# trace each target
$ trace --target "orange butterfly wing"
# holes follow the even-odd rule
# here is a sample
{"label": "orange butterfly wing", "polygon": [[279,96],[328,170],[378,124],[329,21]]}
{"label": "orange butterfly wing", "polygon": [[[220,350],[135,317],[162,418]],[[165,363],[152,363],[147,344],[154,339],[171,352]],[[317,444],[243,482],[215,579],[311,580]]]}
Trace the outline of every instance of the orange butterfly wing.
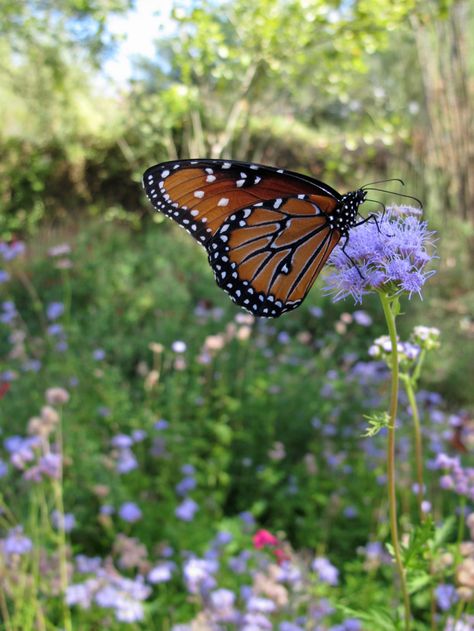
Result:
{"label": "orange butterfly wing", "polygon": [[150,168],[144,173],[144,187],[152,204],[183,227],[206,248],[218,285],[226,291],[235,302],[257,316],[276,317],[298,306],[303,300],[333,249],[340,239],[341,233],[329,225],[328,217],[342,198],[339,193],[324,183],[299,174],[262,165],[222,160],[186,160],[161,164]]}
{"label": "orange butterfly wing", "polygon": [[232,300],[257,316],[276,317],[299,306],[307,294],[341,236],[340,232],[330,226],[326,214],[320,209],[310,195],[306,199],[294,198],[271,200],[233,213],[219,229],[209,244],[209,261],[214,271],[218,285],[228,293]]}
{"label": "orange butterfly wing", "polygon": [[144,188],[153,206],[174,220],[183,227],[200,243],[205,246],[229,216],[236,210],[267,200],[305,194],[319,194],[317,202],[323,211],[329,212],[334,207],[334,200],[340,200],[340,195],[329,186],[305,176],[281,169],[243,162],[219,160],[184,160],[173,162],[167,162],[149,168],[145,173],[143,179]]}

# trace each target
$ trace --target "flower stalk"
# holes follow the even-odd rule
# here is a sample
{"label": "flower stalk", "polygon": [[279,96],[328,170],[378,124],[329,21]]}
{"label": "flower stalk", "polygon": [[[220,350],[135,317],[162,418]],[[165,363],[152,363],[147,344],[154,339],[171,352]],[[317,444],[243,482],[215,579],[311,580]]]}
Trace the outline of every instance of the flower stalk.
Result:
{"label": "flower stalk", "polygon": [[387,460],[387,485],[389,505],[389,518],[392,544],[395,561],[399,575],[404,607],[404,625],[405,631],[411,631],[411,611],[405,571],[403,564],[399,540],[397,510],[395,463],[395,436],[399,389],[399,370],[397,346],[398,344],[396,326],[396,319],[399,309],[399,301],[397,297],[390,297],[385,291],[378,291],[383,309],[392,346],[391,359],[391,379],[390,420],[388,427]]}

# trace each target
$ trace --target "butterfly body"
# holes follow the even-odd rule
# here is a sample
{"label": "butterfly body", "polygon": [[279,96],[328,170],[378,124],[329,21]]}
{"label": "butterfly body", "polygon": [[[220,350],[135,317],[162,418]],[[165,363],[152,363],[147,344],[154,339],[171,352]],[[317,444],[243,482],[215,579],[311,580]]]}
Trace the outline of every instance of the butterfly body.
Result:
{"label": "butterfly body", "polygon": [[365,199],[365,191],[359,190],[343,195],[318,180],[293,172],[262,165],[226,160],[211,160],[203,159],[162,163],[147,170],[144,175],[144,188],[154,207],[173,219],[190,233],[205,248],[218,285],[228,293],[232,300],[255,315],[263,317],[276,317],[299,306],[333,250],[342,237],[347,237],[351,228],[355,226],[359,206]]}

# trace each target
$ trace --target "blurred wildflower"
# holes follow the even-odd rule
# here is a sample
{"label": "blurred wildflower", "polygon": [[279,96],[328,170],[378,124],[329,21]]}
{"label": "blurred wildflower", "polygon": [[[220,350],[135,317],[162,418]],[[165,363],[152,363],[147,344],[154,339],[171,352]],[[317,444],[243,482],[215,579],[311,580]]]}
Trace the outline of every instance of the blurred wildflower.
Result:
{"label": "blurred wildflower", "polygon": [[54,527],[59,530],[64,530],[65,532],[69,532],[75,527],[76,523],[75,516],[71,513],[61,513],[55,509],[51,515],[51,520]]}
{"label": "blurred wildflower", "polygon": [[255,533],[252,539],[253,540],[253,544],[256,549],[260,549],[266,546],[276,546],[280,543],[277,537],[276,537],[267,530],[261,529]]}
{"label": "blurred wildflower", "polygon": [[125,502],[120,506],[119,511],[119,515],[125,522],[133,523],[141,519],[142,515],[142,512],[138,506],[133,502]]}
{"label": "blurred wildflower", "polygon": [[135,567],[140,569],[146,566],[148,559],[148,555],[146,547],[137,538],[129,537],[119,533],[116,538],[113,548],[113,552],[119,557],[118,562],[119,567],[126,569],[130,569]]}
{"label": "blurred wildflower", "polygon": [[218,564],[215,560],[200,559],[192,558],[185,562],[183,569],[184,578],[188,591],[192,594],[207,593],[215,587],[216,583],[214,576],[218,569]]}
{"label": "blurred wildflower", "polygon": [[397,216],[392,208],[388,208],[386,214],[377,214],[377,223],[372,219],[352,230],[344,253],[341,246],[336,247],[328,261],[336,270],[326,278],[326,292],[333,294],[336,301],[352,295],[356,302],[361,302],[363,294],[372,293],[375,289],[389,288],[407,292],[410,296],[414,293],[420,294],[424,283],[434,272],[426,271],[426,267],[433,257],[428,250],[433,248],[432,233],[428,231],[426,222],[422,222],[412,215]]}
{"label": "blurred wildflower", "polygon": [[147,579],[150,583],[154,584],[166,582],[171,581],[173,572],[175,565],[171,562],[161,562],[152,568],[147,575]]}
{"label": "blurred wildflower", "polygon": [[91,573],[95,573],[100,568],[102,560],[99,556],[93,557],[88,557],[84,555],[80,554],[75,557],[76,567],[77,572],[86,574]]}
{"label": "blurred wildflower", "polygon": [[446,611],[450,609],[459,599],[456,592],[456,588],[452,585],[448,584],[441,584],[436,587],[435,592],[436,599],[438,606],[442,611]]}
{"label": "blurred wildflower", "polygon": [[187,347],[185,342],[180,340],[177,340],[172,343],[171,347],[174,353],[183,353],[186,351]]}
{"label": "blurred wildflower", "polygon": [[128,623],[141,621],[145,617],[142,602],[151,594],[151,588],[144,584],[143,577],[139,576],[134,579],[130,579],[123,577],[111,567],[108,568],[97,568],[95,576],[82,583],[69,585],[66,592],[66,603],[71,606],[77,605],[84,609],[88,609],[95,603],[100,607],[114,610],[116,621]]}
{"label": "blurred wildflower", "polygon": [[94,360],[99,361],[101,361],[105,359],[106,355],[105,350],[101,348],[98,348],[94,350],[92,354]]}
{"label": "blurred wildflower", "polygon": [[357,310],[353,312],[353,318],[355,322],[361,326],[368,327],[372,324],[373,321],[371,316],[365,311],[361,310]]}
{"label": "blurred wildflower", "polygon": [[218,622],[228,623],[237,622],[236,617],[237,613],[234,608],[236,596],[230,589],[221,588],[210,593],[209,598],[209,604],[213,614],[213,618]]}
{"label": "blurred wildflower", "polygon": [[23,254],[26,248],[24,242],[20,241],[14,241],[9,244],[3,241],[0,241],[0,256],[2,256],[5,261],[10,261]]}
{"label": "blurred wildflower", "polygon": [[196,512],[199,508],[196,502],[190,498],[186,498],[175,510],[175,516],[184,521],[192,521]]}
{"label": "blurred wildflower", "polygon": [[56,257],[65,256],[71,253],[71,249],[70,245],[66,243],[62,243],[52,247],[48,249],[48,254],[49,256],[54,258]]}
{"label": "blurred wildflower", "polygon": [[191,491],[195,489],[197,483],[195,478],[189,476],[182,479],[175,487],[177,494],[181,496],[184,496]]}
{"label": "blurred wildflower", "polygon": [[26,554],[32,550],[33,546],[31,539],[30,539],[23,534],[23,526],[18,526],[8,531],[7,535],[4,539],[0,540],[0,546],[3,552],[6,556],[21,555]]}
{"label": "blurred wildflower", "polygon": [[334,586],[338,585],[338,580],[339,572],[337,568],[331,564],[329,560],[323,557],[316,557],[313,561],[312,565],[312,569],[318,574],[320,580],[330,585]]}
{"label": "blurred wildflower", "polygon": [[15,304],[11,301],[6,301],[1,304],[2,311],[0,314],[0,322],[7,324],[11,324],[14,320],[18,314],[16,308]]}
{"label": "blurred wildflower", "polygon": [[284,444],[282,442],[276,441],[271,448],[268,453],[268,457],[272,460],[277,461],[284,459],[286,455],[285,448]]}
{"label": "blurred wildflower", "polygon": [[67,403],[69,400],[69,393],[63,388],[57,387],[53,387],[55,388],[50,388],[46,390],[45,396],[46,400],[49,405],[61,405]]}
{"label": "blurred wildflower", "polygon": [[416,326],[412,332],[412,336],[415,342],[422,348],[429,350],[435,349],[439,347],[440,330],[436,328],[432,327],[420,326]]}
{"label": "blurred wildflower", "polygon": [[55,320],[61,316],[64,312],[64,304],[60,302],[50,302],[47,307],[46,313],[48,320]]}
{"label": "blurred wildflower", "polygon": [[5,270],[1,270],[0,268],[0,284],[8,282],[10,279],[10,275]]}

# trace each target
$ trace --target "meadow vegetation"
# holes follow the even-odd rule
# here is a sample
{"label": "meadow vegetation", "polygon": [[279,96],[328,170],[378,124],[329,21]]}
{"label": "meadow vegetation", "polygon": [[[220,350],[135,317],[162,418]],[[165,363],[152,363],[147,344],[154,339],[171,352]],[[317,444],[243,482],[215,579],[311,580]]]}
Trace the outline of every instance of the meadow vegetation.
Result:
{"label": "meadow vegetation", "polygon": [[[467,2],[378,2],[331,3],[314,0],[175,3],[169,36],[157,34],[155,59],[137,59],[133,80],[118,87],[106,82],[103,64],[115,45],[107,28],[111,16],[126,12],[132,3],[65,0],[54,2],[0,0],[0,114],[0,612],[0,629],[7,631],[65,630],[282,631],[468,631],[474,627],[474,471],[472,273],[472,122],[468,108],[473,62],[465,40],[473,18]],[[215,284],[204,253],[183,231],[149,209],[140,185],[141,173],[152,163],[189,156],[230,157],[273,164],[312,174],[345,192],[377,178],[403,177],[407,186],[384,185],[423,198],[424,216],[401,215],[404,226],[425,220],[431,232],[417,251],[426,254],[426,286],[393,294],[407,278],[391,276],[381,303],[378,293],[334,300],[351,271],[338,255],[300,308],[276,320],[257,319],[234,306]],[[394,549],[390,471],[390,437],[394,438],[396,500],[400,554]],[[387,337],[388,310],[397,321],[399,340],[396,349]],[[393,418],[393,389],[395,366],[399,368],[398,410]],[[382,192],[376,199],[393,205],[398,199]],[[352,239],[355,259],[365,243]],[[390,247],[403,249],[393,235]]]}

